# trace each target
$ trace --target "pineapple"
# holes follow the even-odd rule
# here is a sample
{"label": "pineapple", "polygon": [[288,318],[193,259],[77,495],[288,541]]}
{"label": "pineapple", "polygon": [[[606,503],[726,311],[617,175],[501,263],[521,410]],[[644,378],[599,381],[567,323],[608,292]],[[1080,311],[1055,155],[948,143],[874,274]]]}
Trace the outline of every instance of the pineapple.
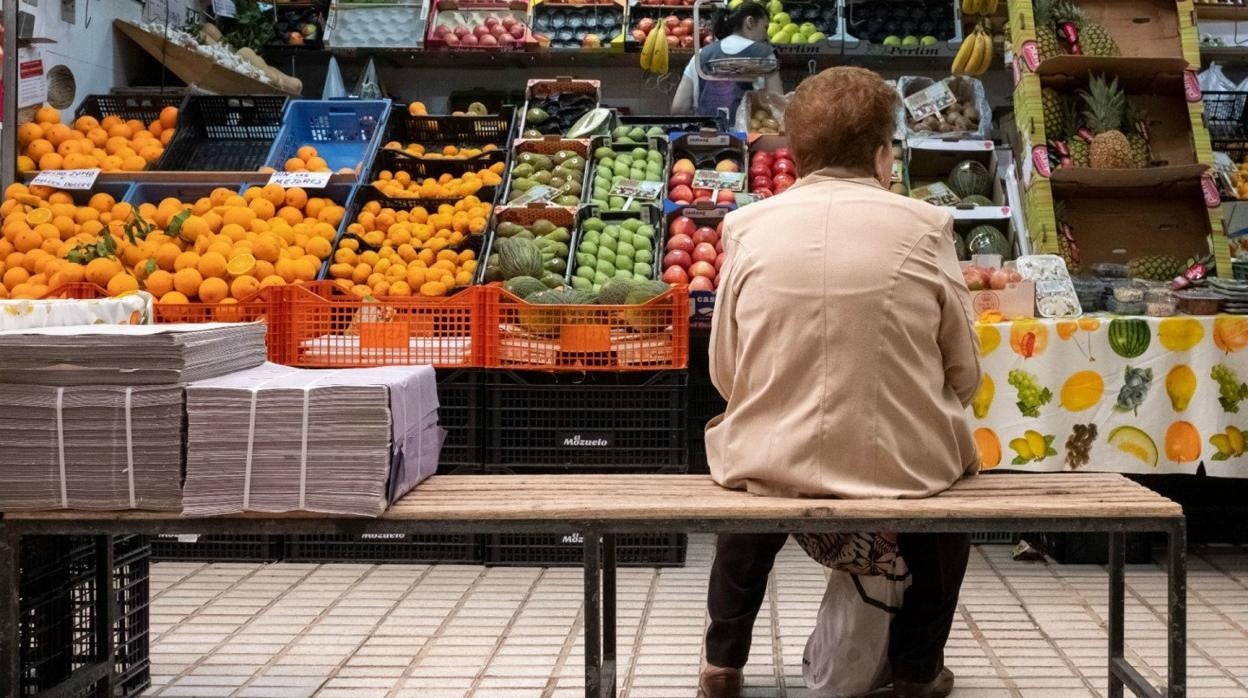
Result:
{"label": "pineapple", "polygon": [[1148,255],[1131,259],[1128,264],[1128,273],[1130,277],[1159,281],[1168,281],[1183,273],[1187,267],[1184,261],[1169,255]]}
{"label": "pineapple", "polygon": [[1123,169],[1136,167],[1130,143],[1121,129],[1126,102],[1125,94],[1118,86],[1117,77],[1107,84],[1103,77],[1094,77],[1090,79],[1088,91],[1080,94],[1086,105],[1084,112],[1086,124],[1094,134],[1089,149],[1090,166],[1099,169]]}
{"label": "pineapple", "polygon": [[1065,54],[1066,52],[1057,35],[1053,11],[1053,0],[1034,0],[1034,15],[1038,54],[1038,60],[1042,63],[1047,59]]}
{"label": "pineapple", "polygon": [[1066,118],[1065,101],[1060,93],[1050,88],[1043,88],[1041,92],[1044,124],[1046,137],[1051,140],[1058,140],[1066,137],[1069,132],[1069,123]]}
{"label": "pineapple", "polygon": [[1091,166],[1090,155],[1090,143],[1077,136],[1068,140],[1068,146],[1074,167],[1087,168]]}
{"label": "pineapple", "polygon": [[1119,47],[1103,26],[1089,20],[1084,12],[1076,3],[1067,1],[1058,3],[1054,6],[1052,12],[1056,27],[1068,22],[1074,24],[1077,31],[1079,44],[1083,55],[1092,56],[1117,56],[1121,55]]}
{"label": "pineapple", "polygon": [[1146,114],[1132,102],[1128,100],[1124,115],[1124,120],[1128,129],[1126,135],[1131,151],[1132,159],[1136,168],[1145,168],[1151,165],[1152,159],[1150,147],[1145,133],[1141,132],[1142,125],[1146,123]]}
{"label": "pineapple", "polygon": [[1059,231],[1057,239],[1059,254],[1063,257],[1070,276],[1077,276],[1083,273],[1078,245],[1074,238],[1072,227],[1064,221],[1065,201],[1057,201],[1054,206],[1055,217]]}

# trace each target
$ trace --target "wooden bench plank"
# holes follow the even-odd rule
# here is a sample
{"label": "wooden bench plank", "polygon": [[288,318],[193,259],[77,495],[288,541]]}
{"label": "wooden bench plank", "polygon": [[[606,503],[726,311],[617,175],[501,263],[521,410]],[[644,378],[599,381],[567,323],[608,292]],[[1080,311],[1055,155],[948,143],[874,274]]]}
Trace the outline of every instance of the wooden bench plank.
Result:
{"label": "wooden bench plank", "polygon": [[[967,478],[947,492],[925,499],[877,499],[855,500],[762,497],[718,487],[708,477],[692,475],[628,475],[434,476],[391,507],[381,518],[387,520],[428,521],[506,521],[510,520],[595,521],[794,519],[846,518],[883,521],[912,518],[953,519],[1047,518],[1174,518],[1183,516],[1179,505],[1118,474],[1005,474]],[[50,511],[42,512],[7,512],[5,518],[13,520],[166,520],[183,518],[172,512],[116,512]],[[249,514],[222,518],[334,518],[315,514]]]}

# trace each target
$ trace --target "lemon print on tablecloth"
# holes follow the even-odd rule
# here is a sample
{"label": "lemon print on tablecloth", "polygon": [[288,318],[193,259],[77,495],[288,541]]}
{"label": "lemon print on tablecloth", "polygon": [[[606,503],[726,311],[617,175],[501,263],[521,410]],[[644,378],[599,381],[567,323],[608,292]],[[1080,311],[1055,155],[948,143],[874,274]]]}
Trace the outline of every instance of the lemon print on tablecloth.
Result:
{"label": "lemon print on tablecloth", "polygon": [[995,351],[1001,345],[1001,331],[995,324],[976,324],[976,329],[979,341],[979,353],[981,357],[986,357]]}
{"label": "lemon print on tablecloth", "polygon": [[1185,411],[1193,396],[1197,386],[1197,378],[1193,370],[1187,364],[1181,364],[1174,367],[1169,371],[1165,380],[1165,389],[1175,412]]}
{"label": "lemon print on tablecloth", "polygon": [[973,399],[971,404],[974,416],[978,419],[986,419],[995,395],[995,385],[994,381],[990,375],[985,373],[981,379],[981,383]]}
{"label": "lemon print on tablecloth", "polygon": [[1165,441],[1165,451],[1168,459],[1177,463],[1193,462],[1199,460],[1201,452],[1201,443],[1199,431],[1188,421],[1176,421],[1167,429]]}
{"label": "lemon print on tablecloth", "polygon": [[1242,456],[1245,452],[1245,436],[1242,430],[1234,426],[1228,426],[1224,432],[1215,434],[1210,438],[1210,442],[1218,451],[1210,458],[1214,461],[1223,461],[1233,457]]}
{"label": "lemon print on tablecloth", "polygon": [[1160,320],[1157,335],[1159,342],[1169,351],[1188,351],[1195,347],[1202,341],[1204,334],[1203,326],[1199,320],[1189,317],[1170,317]]}
{"label": "lemon print on tablecloth", "polygon": [[987,470],[997,467],[1001,462],[1002,452],[1000,441],[993,429],[979,428],[974,431],[973,435],[978,452],[981,470]]}
{"label": "lemon print on tablecloth", "polygon": [[1010,346],[1015,353],[1024,358],[1032,358],[1043,353],[1048,343],[1048,328],[1043,322],[1033,319],[1020,319],[1012,322],[1010,332]]}
{"label": "lemon print on tablecloth", "polygon": [[1063,408],[1071,412],[1080,412],[1096,405],[1102,398],[1104,391],[1104,382],[1100,375],[1093,371],[1080,371],[1070,376],[1063,385],[1060,392],[1060,402]]}
{"label": "lemon print on tablecloth", "polygon": [[1031,462],[1039,462],[1044,460],[1048,457],[1057,455],[1057,450],[1052,446],[1056,435],[1045,435],[1033,430],[1026,430],[1022,437],[1012,439],[1009,443],[1010,448],[1017,454],[1010,464],[1021,465]]}
{"label": "lemon print on tablecloth", "polygon": [[1129,426],[1121,426],[1111,431],[1107,439],[1109,443],[1121,451],[1152,467],[1157,467],[1158,453],[1156,445],[1152,438],[1145,432],[1135,427]]}

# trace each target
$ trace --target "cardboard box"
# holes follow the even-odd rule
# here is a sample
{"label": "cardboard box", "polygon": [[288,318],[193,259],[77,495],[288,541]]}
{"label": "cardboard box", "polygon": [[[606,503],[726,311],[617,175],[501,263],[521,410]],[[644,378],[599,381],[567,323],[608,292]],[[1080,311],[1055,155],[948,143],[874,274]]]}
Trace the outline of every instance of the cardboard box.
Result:
{"label": "cardboard box", "polygon": [[1201,179],[1197,177],[1169,182],[1147,189],[1118,186],[1110,182],[1095,184],[1068,182],[1052,182],[1054,200],[1065,203],[1064,220],[1072,227],[1085,267],[1103,262],[1126,264],[1131,258],[1144,255],[1165,254],[1180,257],[1202,257],[1210,253],[1209,236],[1214,233]]}
{"label": "cardboard box", "polygon": [[[675,208],[665,212],[663,220],[664,240],[673,220],[680,216],[685,216],[693,220],[696,225],[703,226],[716,227],[728,213],[728,209],[716,207],[708,202],[701,202],[695,205]],[[689,290],[690,322],[691,327],[709,328],[713,313],[716,295],[714,291],[697,291]],[[660,259],[660,275],[663,270]]]}
{"label": "cardboard box", "polygon": [[1015,202],[1010,200],[1001,182],[999,162],[993,141],[967,140],[911,139],[907,144],[906,158],[907,186],[913,198],[924,198],[914,192],[935,183],[942,183],[946,181],[951,170],[963,161],[971,160],[982,163],[992,176],[992,191],[989,197],[994,206],[977,206],[962,204],[945,207],[956,220],[963,221],[1009,219]]}
{"label": "cardboard box", "polygon": [[[1180,14],[1184,7],[1168,0],[1140,0],[1128,3],[1111,0],[1084,0],[1078,4],[1089,20],[1103,26],[1119,47],[1122,56],[1111,59],[1119,64],[1125,59],[1183,59],[1186,63],[1191,57],[1185,53],[1184,39],[1185,23]],[[1077,61],[1100,60],[1065,56],[1050,59],[1040,66],[1034,27],[1034,13],[1030,0],[1015,0],[1009,3],[1013,45],[1018,48],[1019,68],[1032,72],[1044,72],[1052,62],[1073,58]]]}

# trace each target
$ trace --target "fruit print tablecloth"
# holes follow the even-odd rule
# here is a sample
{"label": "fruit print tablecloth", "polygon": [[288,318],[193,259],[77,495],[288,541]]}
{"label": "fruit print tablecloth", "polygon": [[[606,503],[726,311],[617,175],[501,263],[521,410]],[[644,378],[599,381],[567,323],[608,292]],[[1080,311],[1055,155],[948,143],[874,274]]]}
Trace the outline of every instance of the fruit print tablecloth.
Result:
{"label": "fruit print tablecloth", "polygon": [[984,379],[968,412],[983,467],[1031,471],[1079,470],[1132,473],[1195,473],[1201,466],[1209,476],[1248,478],[1248,317],[1226,316],[1152,318],[1097,315],[1071,320],[1039,319],[977,325]]}

